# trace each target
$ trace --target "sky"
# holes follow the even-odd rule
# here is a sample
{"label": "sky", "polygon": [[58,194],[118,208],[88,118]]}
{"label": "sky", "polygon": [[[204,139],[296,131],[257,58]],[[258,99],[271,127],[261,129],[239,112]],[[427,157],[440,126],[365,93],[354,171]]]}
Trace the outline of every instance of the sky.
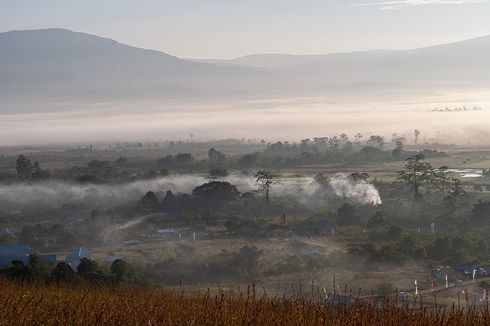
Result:
{"label": "sky", "polygon": [[257,53],[321,54],[335,52],[378,49],[406,49],[451,42],[490,34],[490,0],[295,0],[92,0],[0,0],[0,32],[19,29],[64,28],[111,38],[130,45],[158,50],[184,58],[209,58],[222,59]]}

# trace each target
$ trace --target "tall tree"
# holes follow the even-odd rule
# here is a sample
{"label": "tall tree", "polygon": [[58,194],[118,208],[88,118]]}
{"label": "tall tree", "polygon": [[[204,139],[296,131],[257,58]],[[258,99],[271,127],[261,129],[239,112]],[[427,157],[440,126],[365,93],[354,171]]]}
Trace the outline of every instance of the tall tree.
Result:
{"label": "tall tree", "polygon": [[116,259],[111,265],[110,269],[112,274],[116,276],[117,281],[122,281],[127,274],[129,270],[129,266],[128,265],[124,260],[120,259]]}
{"label": "tall tree", "polygon": [[154,192],[150,191],[149,191],[140,199],[139,203],[139,207],[142,211],[147,212],[156,212],[158,209],[160,205],[158,200]]}
{"label": "tall tree", "polygon": [[65,262],[59,262],[52,271],[51,274],[52,278],[56,281],[64,282],[75,281],[77,277],[75,273],[71,267]]}
{"label": "tall tree", "polygon": [[32,166],[30,159],[29,159],[22,154],[20,154],[16,162],[16,166],[17,176],[22,179],[27,180],[31,180],[33,171]]}
{"label": "tall tree", "polygon": [[381,149],[384,147],[385,143],[385,141],[383,137],[378,135],[372,135],[367,142],[368,145]]}
{"label": "tall tree", "polygon": [[451,179],[448,173],[448,167],[446,166],[442,166],[438,169],[434,169],[432,176],[439,187],[439,188],[443,197],[446,195],[446,191],[450,185]]}
{"label": "tall tree", "polygon": [[261,170],[263,171],[258,171],[256,175],[255,174],[256,180],[256,185],[258,186],[258,190],[259,192],[263,192],[265,193],[265,197],[266,203],[269,203],[270,199],[270,192],[274,183],[274,178],[271,172],[266,170]]}
{"label": "tall tree", "polygon": [[420,135],[421,135],[421,132],[419,130],[415,129],[414,132],[414,141],[416,145],[418,144]]}
{"label": "tall tree", "polygon": [[213,148],[211,148],[208,152],[208,157],[211,162],[221,162],[221,161],[225,160],[225,155],[219,151]]}
{"label": "tall tree", "polygon": [[400,158],[403,153],[404,149],[404,146],[402,141],[400,140],[396,140],[395,143],[395,147],[392,151],[392,157],[396,158]]}
{"label": "tall tree", "polygon": [[406,160],[405,169],[404,171],[400,171],[397,180],[401,181],[408,185],[413,191],[413,196],[414,200],[418,200],[423,198],[423,197],[419,190],[422,183],[427,181],[432,175],[434,170],[429,162],[424,162],[425,156],[421,153],[414,156],[410,157]]}
{"label": "tall tree", "polygon": [[457,207],[458,203],[459,203],[468,196],[462,185],[460,180],[456,178],[451,178],[450,183],[448,194],[444,199],[444,204],[445,202],[446,207],[453,209]]}

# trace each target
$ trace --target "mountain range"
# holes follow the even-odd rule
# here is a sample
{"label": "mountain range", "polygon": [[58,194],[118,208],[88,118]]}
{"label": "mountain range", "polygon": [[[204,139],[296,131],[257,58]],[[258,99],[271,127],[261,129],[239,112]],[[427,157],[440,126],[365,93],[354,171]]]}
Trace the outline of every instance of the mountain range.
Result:
{"label": "mountain range", "polygon": [[162,52],[132,47],[110,39],[63,29],[13,31],[0,33],[0,113],[7,111],[11,105],[30,103],[121,101],[129,99],[163,99],[241,97],[294,96],[315,95],[347,89],[395,87],[407,88],[418,87],[439,87],[452,86],[477,87],[490,85],[490,36],[482,37],[455,43],[410,50],[384,50],[316,55],[261,54],[227,60],[204,60],[182,59]]}

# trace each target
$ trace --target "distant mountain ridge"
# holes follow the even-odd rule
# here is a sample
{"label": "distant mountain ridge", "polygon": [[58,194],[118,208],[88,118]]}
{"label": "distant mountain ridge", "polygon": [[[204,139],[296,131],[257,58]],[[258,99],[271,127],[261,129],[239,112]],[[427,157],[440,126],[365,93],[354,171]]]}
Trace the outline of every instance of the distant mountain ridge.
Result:
{"label": "distant mountain ridge", "polygon": [[399,87],[412,87],[411,85],[432,85],[459,84],[473,86],[490,85],[490,36],[455,43],[410,50],[381,50],[308,56],[278,54],[252,55],[230,60],[185,60],[162,52],[132,47],[107,38],[61,29],[15,31],[0,33],[0,112],[7,112],[10,104],[35,103],[118,101],[129,99],[153,99],[215,97],[293,96],[316,95],[341,88],[356,90],[386,87],[392,85]]}
{"label": "distant mountain ridge", "polygon": [[251,77],[257,86],[267,74],[259,70],[245,67],[224,67],[184,60],[161,52],[132,47],[113,40],[84,33],[80,33],[62,29],[46,29],[44,30],[13,31],[0,34],[0,94],[11,99],[31,97],[40,100],[89,99],[93,98],[108,99],[131,96],[142,97],[149,96],[153,97],[192,96],[198,94],[214,93],[219,88],[231,92],[242,92]]}
{"label": "distant mountain ridge", "polygon": [[472,51],[490,51],[490,35],[475,38],[452,43],[443,44],[406,50],[386,50],[382,49],[361,51],[343,52],[336,52],[325,54],[301,55],[277,53],[253,54],[231,59],[206,59],[201,61],[217,64],[233,64],[251,67],[270,68],[288,68],[303,64],[315,63],[324,61],[335,60],[352,60],[365,59],[379,57],[383,58],[391,56],[409,54],[407,55],[437,53],[444,49],[451,51],[457,50],[459,55],[464,54],[465,50]]}

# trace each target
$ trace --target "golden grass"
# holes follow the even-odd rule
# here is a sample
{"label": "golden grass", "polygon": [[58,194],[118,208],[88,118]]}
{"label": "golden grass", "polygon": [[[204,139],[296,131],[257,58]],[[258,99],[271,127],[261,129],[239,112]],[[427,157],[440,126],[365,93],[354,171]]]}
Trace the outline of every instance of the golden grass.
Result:
{"label": "golden grass", "polygon": [[421,309],[415,304],[378,304],[374,302],[362,301],[349,305],[327,306],[301,296],[290,298],[271,298],[265,295],[259,297],[252,291],[243,294],[231,295],[221,291],[215,294],[207,293],[186,294],[158,289],[147,289],[118,286],[94,286],[89,284],[69,285],[20,284],[6,280],[0,280],[0,325],[7,325],[488,325],[490,321],[488,306],[483,309]]}

